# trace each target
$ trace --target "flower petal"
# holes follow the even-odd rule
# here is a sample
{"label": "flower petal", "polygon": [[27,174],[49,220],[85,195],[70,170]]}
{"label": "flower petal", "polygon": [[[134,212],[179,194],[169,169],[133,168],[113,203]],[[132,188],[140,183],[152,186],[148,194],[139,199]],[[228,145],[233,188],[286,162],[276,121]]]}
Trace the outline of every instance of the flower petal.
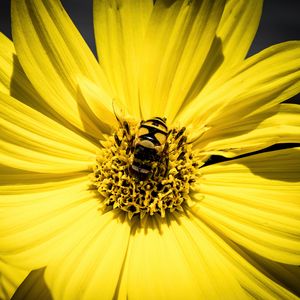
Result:
{"label": "flower petal", "polygon": [[4,35],[0,32],[0,63],[1,67],[0,74],[0,92],[4,93],[9,94],[9,90],[11,82],[11,78],[13,73],[13,60],[15,53],[13,43]]}
{"label": "flower petal", "polygon": [[157,115],[162,116],[166,116],[171,122],[173,116],[177,113],[181,105],[200,71],[215,36],[216,30],[222,15],[225,1],[221,0],[214,0],[192,1],[188,0],[168,1],[162,0],[155,3],[148,25],[145,37],[140,72],[139,91],[142,115],[146,119]]}
{"label": "flower petal", "polygon": [[239,155],[256,151],[265,148],[274,144],[285,143],[300,143],[300,106],[293,104],[282,104],[274,108],[274,113],[270,110],[241,120],[236,118],[232,119],[231,123],[217,125],[206,132],[199,140],[195,142],[195,147],[208,154],[215,154],[227,157],[233,157]]}
{"label": "flower petal", "polygon": [[94,299],[99,297],[102,299],[113,299],[116,290],[126,254],[128,241],[130,234],[130,227],[127,221],[122,221],[118,215],[111,211],[99,217],[87,234],[86,237],[81,239],[77,247],[68,248],[57,260],[57,256],[48,266],[45,275],[45,279],[53,294],[55,299]]}
{"label": "flower petal", "polygon": [[263,1],[261,0],[252,1],[242,0],[229,0],[226,4],[225,9],[216,34],[222,41],[222,51],[224,58],[221,67],[222,68],[239,63],[245,58],[251,45],[257,30],[261,16]]}
{"label": "flower petal", "polygon": [[53,300],[53,297],[52,297],[48,288],[45,283],[44,278],[44,273],[45,269],[40,269],[32,271],[30,273],[18,288],[12,298],[12,300],[33,300],[31,299],[38,300]]}
{"label": "flower petal", "polygon": [[246,295],[232,275],[230,269],[226,261],[202,231],[194,228],[192,222],[185,216],[177,219],[172,218],[167,222],[158,217],[156,221],[152,219],[148,221],[147,227],[138,227],[133,230],[129,245],[127,259],[125,264],[119,291],[118,296],[121,300],[126,296],[130,299],[219,299],[223,298],[234,299],[244,299]]}
{"label": "flower petal", "polygon": [[138,91],[138,83],[140,62],[142,53],[142,49],[146,27],[153,7],[153,1],[148,0],[122,1],[94,0],[94,22],[96,45],[100,63],[112,85],[114,91],[113,96],[119,100],[129,111],[135,117],[140,118]]}
{"label": "flower petal", "polygon": [[292,41],[283,43],[270,47],[255,55],[245,60],[241,65],[231,68],[211,84],[204,88],[194,101],[191,102],[182,112],[178,119],[181,124],[194,124],[195,128],[200,125],[212,128],[220,124],[225,125],[232,122],[233,119],[242,119],[255,114],[261,113],[273,108],[279,103],[297,94],[300,90],[300,41]]}
{"label": "flower petal", "polygon": [[293,299],[295,300],[299,299],[284,287],[284,282],[276,281],[276,277],[274,278],[271,273],[265,271],[263,267],[254,260],[237,245],[229,240],[223,235],[218,235],[200,220],[191,216],[192,225],[202,231],[207,237],[207,238],[214,246],[218,250],[220,255],[223,255],[223,259],[228,263],[227,268],[236,279],[249,296],[250,299],[282,299],[289,300]]}
{"label": "flower petal", "polygon": [[189,93],[189,97],[185,101],[185,105],[189,101],[196,97],[203,87],[207,82],[214,81],[228,68],[243,61],[250,47],[258,27],[262,11],[262,0],[251,1],[245,0],[229,0],[226,4],[220,23],[216,32],[216,36],[211,47],[204,63],[194,83],[192,88]]}
{"label": "flower petal", "polygon": [[299,200],[300,186],[300,147],[263,153],[204,167],[200,170],[202,174],[199,180],[195,197],[198,201],[193,210],[200,218],[237,243],[258,254],[272,260],[288,264],[300,264],[300,204]]}
{"label": "flower petal", "polygon": [[85,139],[36,111],[7,95],[0,93],[0,123],[2,134],[0,163],[12,167],[35,172],[65,173],[76,171],[87,170],[95,159],[97,147]]}
{"label": "flower petal", "polygon": [[17,288],[22,282],[27,275],[30,272],[10,265],[5,263],[1,260],[0,261],[0,299],[2,300],[6,300],[11,299],[12,296]]}
{"label": "flower petal", "polygon": [[[49,115],[50,110],[48,106],[47,109],[43,106],[43,102],[38,94],[26,76],[22,68],[16,55],[15,49],[13,43],[4,35],[0,32],[0,63],[1,67],[0,76],[0,92],[5,94],[10,95],[37,110]],[[51,116],[53,115],[53,111],[51,111]]]}
{"label": "flower petal", "polygon": [[289,265],[276,262],[267,259],[257,254],[247,250],[243,249],[244,254],[249,257],[253,264],[257,266],[258,269],[265,274],[268,274],[269,277],[276,282],[279,282],[281,285],[286,287],[290,291],[299,296],[300,296],[300,269],[298,265]]}
{"label": "flower petal", "polygon": [[57,178],[48,176],[48,180],[44,183],[39,183],[35,184],[31,183],[2,186],[0,189],[1,196],[0,201],[0,255],[6,261],[23,268],[34,269],[45,266],[50,260],[60,253],[73,247],[89,232],[90,228],[94,226],[100,215],[98,208],[98,202],[93,191],[89,190],[90,181],[87,175],[76,176],[68,174]]}
{"label": "flower petal", "polygon": [[106,93],[100,86],[98,86],[86,78],[81,76],[82,77],[78,77],[78,85],[81,93],[84,99],[97,119],[98,123],[101,127],[101,132],[108,134],[112,134],[113,129],[117,129],[119,125],[117,121],[117,118],[114,112],[114,106],[115,100],[108,95]]}
{"label": "flower petal", "polygon": [[45,1],[33,0],[28,1],[22,0],[14,0],[11,2],[12,10],[12,25],[13,39],[20,62],[32,84],[50,107],[51,107],[65,119],[80,129],[95,137],[101,136],[101,132],[91,120],[88,109],[84,104],[77,101],[77,83],[76,79],[78,74],[82,74],[103,87],[109,89],[103,74],[96,60],[74,25],[71,21],[58,0]]}

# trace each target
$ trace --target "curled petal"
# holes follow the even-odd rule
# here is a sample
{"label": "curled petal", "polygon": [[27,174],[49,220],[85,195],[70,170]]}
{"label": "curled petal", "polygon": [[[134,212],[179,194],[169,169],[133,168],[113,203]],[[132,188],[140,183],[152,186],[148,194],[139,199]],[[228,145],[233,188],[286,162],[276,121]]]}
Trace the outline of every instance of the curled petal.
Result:
{"label": "curled petal", "polygon": [[296,265],[300,263],[300,205],[299,200],[300,184],[300,148],[281,150],[263,153],[201,168],[202,174],[199,180],[196,194],[194,196],[198,201],[193,209],[197,216],[237,243],[262,256],[278,262]]}

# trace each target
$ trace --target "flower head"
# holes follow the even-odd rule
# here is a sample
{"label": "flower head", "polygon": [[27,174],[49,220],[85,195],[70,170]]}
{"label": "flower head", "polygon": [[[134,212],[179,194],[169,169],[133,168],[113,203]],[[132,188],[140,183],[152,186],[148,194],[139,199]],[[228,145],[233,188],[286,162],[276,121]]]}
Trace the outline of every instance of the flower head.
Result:
{"label": "flower head", "polygon": [[44,278],[53,299],[225,299],[269,298],[294,299],[299,292],[298,266],[300,262],[300,216],[299,193],[300,150],[296,147],[262,152],[266,147],[282,143],[300,143],[299,106],[281,103],[300,91],[300,41],[292,41],[273,46],[249,58],[245,58],[257,28],[263,1],[212,0],[124,1],[94,0],[95,34],[99,63],[95,58],[72,23],[59,1],[12,0],[12,21],[13,43],[0,34],[0,58],[3,62],[0,77],[0,120],[2,129],[1,176],[0,258],[5,262],[28,270],[41,269],[28,276],[17,292],[25,293],[36,277]]}

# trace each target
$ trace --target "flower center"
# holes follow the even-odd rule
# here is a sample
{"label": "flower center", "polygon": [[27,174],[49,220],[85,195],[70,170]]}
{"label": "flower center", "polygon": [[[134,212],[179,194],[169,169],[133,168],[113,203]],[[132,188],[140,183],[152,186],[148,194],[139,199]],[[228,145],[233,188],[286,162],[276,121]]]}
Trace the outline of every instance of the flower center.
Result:
{"label": "flower center", "polygon": [[106,141],[97,158],[92,178],[93,184],[103,197],[102,203],[110,209],[120,209],[128,213],[129,218],[138,215],[141,219],[146,215],[160,214],[162,218],[169,212],[178,211],[182,212],[186,206],[189,206],[191,201],[189,196],[190,188],[196,180],[199,161],[188,143],[185,128],[175,128],[168,130],[163,118],[155,118],[139,123],[123,121],[119,129]]}

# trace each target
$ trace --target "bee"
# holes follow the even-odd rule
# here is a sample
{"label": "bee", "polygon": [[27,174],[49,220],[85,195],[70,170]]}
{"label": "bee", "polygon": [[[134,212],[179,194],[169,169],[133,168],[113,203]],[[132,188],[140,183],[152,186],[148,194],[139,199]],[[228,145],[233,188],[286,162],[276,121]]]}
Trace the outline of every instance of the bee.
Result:
{"label": "bee", "polygon": [[169,133],[168,128],[166,124],[166,118],[155,117],[145,121],[141,121],[139,126],[138,131],[132,145],[133,153],[133,159],[132,163],[130,167],[131,173],[138,179],[143,180],[149,177],[155,173],[155,169],[160,170],[162,166],[167,171],[168,158],[167,153],[168,145],[167,140]]}
{"label": "bee", "polygon": [[[142,120],[139,124],[138,129],[136,134],[132,134],[130,127],[127,121],[119,118],[115,110],[114,103],[112,105],[115,116],[120,126],[124,130],[121,139],[115,132],[114,137],[116,145],[120,146],[122,142],[121,140],[123,137],[127,141],[128,147],[126,151],[126,154],[131,156],[128,171],[132,176],[139,180],[144,180],[152,176],[156,176],[157,174],[165,176],[168,170],[169,156],[168,150],[169,146],[168,140],[169,134],[174,133],[174,129],[169,131],[166,123],[167,119],[164,117],[156,117],[146,120]],[[182,128],[176,135],[175,140],[179,140],[178,146],[179,145],[185,142],[183,135],[185,128]]]}

